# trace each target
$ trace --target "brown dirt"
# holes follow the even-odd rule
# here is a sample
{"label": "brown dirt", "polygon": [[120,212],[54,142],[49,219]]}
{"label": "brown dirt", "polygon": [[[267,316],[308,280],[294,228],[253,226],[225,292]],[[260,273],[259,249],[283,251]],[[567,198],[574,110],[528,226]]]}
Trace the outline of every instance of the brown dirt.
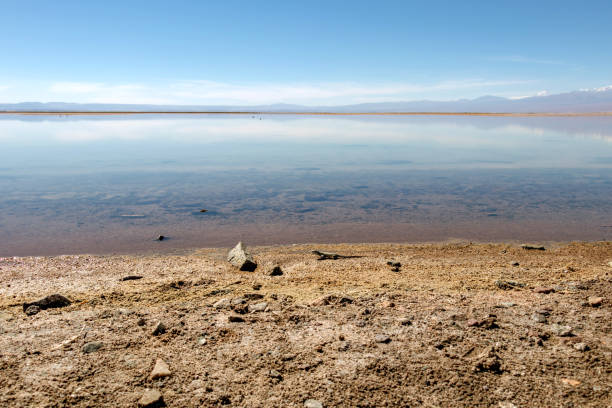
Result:
{"label": "brown dirt", "polygon": [[[544,251],[526,251],[517,245],[456,243],[411,245],[389,244],[302,245],[251,248],[259,266],[255,273],[239,272],[225,262],[225,250],[207,249],[168,255],[123,256],[77,256],[0,258],[0,406],[136,406],[146,388],[159,390],[168,406],[302,407],[306,399],[316,399],[326,407],[610,407],[612,400],[612,321],[611,316],[612,242],[553,244]],[[66,295],[73,305],[26,316],[21,305],[54,293]],[[359,258],[317,261],[312,249],[363,256]],[[148,378],[158,358],[167,363],[172,375],[152,380]],[[246,297],[245,305],[212,306],[219,300]],[[267,302],[267,311],[248,313],[246,305]],[[269,277],[263,271],[277,263],[285,275]],[[82,347],[89,342],[102,342],[101,349],[85,354]],[[495,283],[499,279],[525,285],[503,290]],[[151,333],[159,320],[167,326],[166,333],[156,336]],[[588,304],[588,297],[603,297],[603,303],[596,308]],[[392,272],[387,260],[401,261],[401,271]],[[571,335],[562,337],[559,325],[571,327]],[[119,281],[127,275],[142,275],[140,280]],[[245,322],[229,322],[229,316],[241,316]],[[388,336],[389,342],[376,342],[379,335]],[[552,288],[554,292],[546,294],[536,288]],[[538,322],[534,317],[547,315],[546,322]],[[249,294],[262,295],[262,300],[252,299]]]}

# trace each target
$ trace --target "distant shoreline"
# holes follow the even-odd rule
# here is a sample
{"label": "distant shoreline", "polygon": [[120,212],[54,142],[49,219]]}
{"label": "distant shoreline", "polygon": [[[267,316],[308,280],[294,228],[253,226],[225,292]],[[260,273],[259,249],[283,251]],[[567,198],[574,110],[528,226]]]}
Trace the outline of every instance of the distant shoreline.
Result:
{"label": "distant shoreline", "polygon": [[612,112],[572,113],[563,113],[545,112],[539,113],[535,112],[527,113],[507,113],[502,112],[496,113],[474,112],[278,112],[244,111],[233,112],[223,111],[112,111],[0,111],[0,115],[37,115],[41,116],[62,115],[78,116],[79,115],[144,115],[149,114],[172,115],[303,115],[307,116],[311,115],[318,116],[362,116],[366,115],[371,116],[480,116],[503,117],[589,117],[612,116]]}

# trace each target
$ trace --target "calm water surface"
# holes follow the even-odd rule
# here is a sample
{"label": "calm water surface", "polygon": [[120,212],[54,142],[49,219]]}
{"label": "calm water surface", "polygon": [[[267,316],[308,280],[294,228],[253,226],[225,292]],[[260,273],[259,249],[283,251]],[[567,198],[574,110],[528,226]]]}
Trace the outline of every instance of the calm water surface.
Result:
{"label": "calm water surface", "polygon": [[[242,240],[252,245],[304,242],[395,242],[455,239],[484,240],[599,240],[612,238],[612,117],[579,118],[557,117],[552,118],[375,116],[177,116],[122,116],[1,116],[0,125],[0,256],[45,254],[156,251],[207,246],[226,246]],[[160,234],[170,237],[166,242],[153,241]]]}

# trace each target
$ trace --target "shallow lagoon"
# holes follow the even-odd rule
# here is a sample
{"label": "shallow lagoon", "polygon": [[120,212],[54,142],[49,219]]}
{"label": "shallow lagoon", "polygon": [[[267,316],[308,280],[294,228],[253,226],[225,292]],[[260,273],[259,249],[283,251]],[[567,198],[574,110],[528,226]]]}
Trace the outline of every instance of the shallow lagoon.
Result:
{"label": "shallow lagoon", "polygon": [[[0,116],[0,256],[72,253],[160,251],[207,246],[227,246],[241,239],[252,245],[303,242],[411,242],[456,239],[487,241],[492,240],[599,240],[612,238],[612,117],[494,117],[236,115],[150,115],[64,116]],[[160,234],[170,237],[166,242],[153,241]]]}

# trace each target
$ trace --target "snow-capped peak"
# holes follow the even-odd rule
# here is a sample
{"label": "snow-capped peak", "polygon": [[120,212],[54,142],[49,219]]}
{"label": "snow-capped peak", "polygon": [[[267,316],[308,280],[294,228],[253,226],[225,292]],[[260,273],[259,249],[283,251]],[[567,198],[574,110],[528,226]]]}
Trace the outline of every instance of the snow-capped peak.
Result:
{"label": "snow-capped peak", "polygon": [[609,86],[605,86],[597,88],[586,88],[580,89],[580,91],[585,92],[600,92],[611,91],[612,89],[612,85],[607,85]]}

